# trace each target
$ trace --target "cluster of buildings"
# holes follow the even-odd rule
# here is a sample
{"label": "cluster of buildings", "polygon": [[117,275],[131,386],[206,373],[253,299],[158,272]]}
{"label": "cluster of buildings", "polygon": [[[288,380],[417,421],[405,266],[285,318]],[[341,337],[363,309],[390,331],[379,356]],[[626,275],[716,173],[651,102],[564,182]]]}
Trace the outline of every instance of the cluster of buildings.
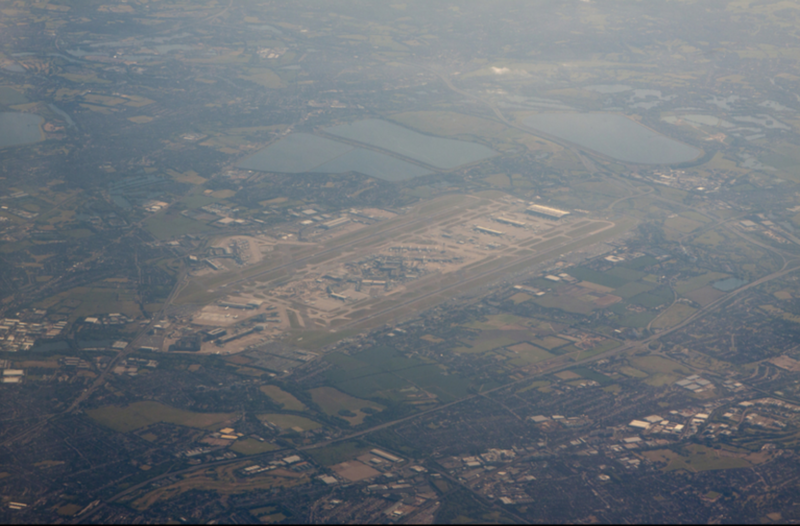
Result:
{"label": "cluster of buildings", "polygon": [[46,321],[37,323],[29,322],[24,322],[18,319],[6,318],[0,321],[0,349],[11,352],[30,350],[37,339],[48,338],[52,338],[59,335],[67,326],[67,321],[50,322]]}

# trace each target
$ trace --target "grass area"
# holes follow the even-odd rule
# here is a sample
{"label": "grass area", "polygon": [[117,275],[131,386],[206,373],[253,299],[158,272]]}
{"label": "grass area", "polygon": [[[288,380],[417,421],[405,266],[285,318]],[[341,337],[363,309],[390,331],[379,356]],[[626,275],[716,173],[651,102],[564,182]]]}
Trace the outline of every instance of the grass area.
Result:
{"label": "grass area", "polygon": [[508,131],[508,127],[497,122],[481,118],[448,111],[415,111],[394,114],[389,118],[398,123],[425,133],[444,136],[462,136],[462,138],[481,137],[496,137]]}
{"label": "grass area", "polygon": [[523,342],[518,344],[508,347],[509,351],[513,352],[513,355],[509,353],[512,365],[526,365],[539,362],[553,357],[554,355],[540,348],[525,342]]}
{"label": "grass area", "polygon": [[[329,387],[321,387],[309,390],[314,402],[319,405],[326,414],[344,419],[354,426],[361,424],[366,416],[371,412],[381,412],[385,407],[370,401],[353,397],[336,389]],[[367,412],[362,411],[367,407]]]}
{"label": "grass area", "polygon": [[579,361],[587,359],[592,357],[596,355],[617,348],[623,344],[617,340],[609,339],[602,342],[596,346],[588,350],[582,350],[579,352],[577,360]]}
{"label": "grass area", "polygon": [[627,313],[621,316],[618,322],[620,326],[636,328],[641,328],[645,327],[655,318],[655,314],[648,312],[643,312],[641,313]]}
{"label": "grass area", "polygon": [[255,83],[261,86],[271,89],[279,89],[285,87],[285,84],[278,74],[267,68],[259,69],[252,68],[248,75],[242,75],[241,78]]}
{"label": "grass area", "polygon": [[602,386],[607,386],[613,384],[614,380],[604,374],[593,370],[588,367],[576,367],[564,372],[573,372],[579,375],[583,378],[590,380],[594,380]]}
{"label": "grass area", "polygon": [[37,307],[46,308],[68,308],[71,320],[81,317],[112,313],[121,313],[133,318],[142,315],[132,293],[128,293],[124,289],[96,287],[76,287],[36,303]]}
{"label": "grass area", "polygon": [[546,380],[537,380],[539,381],[534,381],[525,387],[517,391],[517,394],[523,393],[529,390],[536,389],[549,386],[550,382]]}
{"label": "grass area", "polygon": [[320,428],[322,425],[317,422],[305,417],[288,414],[269,413],[267,414],[260,414],[256,417],[263,422],[268,422],[285,430],[296,428],[306,431]]}
{"label": "grass area", "polygon": [[651,326],[652,328],[661,329],[665,329],[676,325],[682,322],[698,310],[697,309],[682,303],[675,303],[655,319]]}
{"label": "grass area", "polygon": [[585,300],[589,297],[587,296],[579,298],[564,295],[562,296],[555,296],[545,295],[547,296],[538,297],[533,300],[536,304],[546,308],[557,309],[580,314],[586,314],[599,307],[596,303]]}
{"label": "grass area", "polygon": [[731,276],[728,274],[716,272],[709,272],[686,280],[678,281],[675,287],[676,293],[683,295],[688,292],[705,286],[715,281]]}
{"label": "grass area", "polygon": [[652,356],[635,357],[630,360],[633,366],[649,373],[659,373],[683,375],[687,375],[691,374],[691,370],[676,362],[657,356]]}
{"label": "grass area", "polygon": [[623,277],[613,275],[607,272],[605,273],[594,271],[594,270],[582,267],[574,267],[567,272],[572,276],[577,279],[594,283],[614,289],[621,287],[631,281],[635,281],[635,279],[627,279]]}
{"label": "grass area", "polygon": [[187,234],[198,234],[207,232],[212,229],[205,224],[181,215],[170,215],[168,216],[163,213],[158,213],[144,221],[145,228],[155,237],[161,240],[169,239]]}
{"label": "grass area", "polygon": [[625,299],[631,298],[640,294],[645,293],[657,287],[656,284],[643,281],[637,281],[633,282],[630,282],[618,288],[614,292],[614,294]]}
{"label": "grass area", "polygon": [[526,301],[532,298],[533,297],[525,293],[520,292],[520,293],[515,294],[509,298],[510,300],[514,302],[515,305]]}
{"label": "grass area", "polygon": [[284,489],[309,482],[309,476],[301,473],[296,473],[286,470],[274,470],[265,475],[242,478],[237,476],[236,472],[252,464],[246,461],[198,471],[186,474],[172,484],[163,485],[137,498],[132,502],[124,502],[142,512],[158,502],[169,502],[188,492],[214,492],[220,496],[240,494],[256,491],[268,491],[279,488]]}
{"label": "grass area", "polygon": [[295,344],[309,350],[316,350],[354,335],[359,332],[355,329],[348,329],[335,332],[325,331],[297,331],[293,333],[290,341]]}
{"label": "grass area", "polygon": [[358,441],[346,441],[334,445],[306,451],[306,453],[314,459],[319,464],[325,466],[331,466],[354,458],[372,447],[365,443]]}
{"label": "grass area", "polygon": [[483,330],[499,329],[509,325],[514,325],[526,327],[531,320],[528,318],[518,316],[508,313],[501,313],[503,314],[490,315],[486,317],[486,320],[473,322],[467,325],[467,327]]}
{"label": "grass area", "polygon": [[663,287],[652,291],[644,292],[634,296],[629,299],[629,303],[641,305],[648,308],[654,308],[673,300],[673,295],[671,291],[665,287]]}
{"label": "grass area", "polygon": [[106,406],[86,411],[87,415],[99,424],[124,433],[145,427],[159,422],[170,423],[190,427],[209,429],[216,429],[235,418],[234,413],[199,413],[178,409],[153,401],[134,402],[127,406]]}
{"label": "grass area", "polygon": [[503,347],[510,346],[520,341],[514,338],[501,336],[484,340],[480,339],[470,346],[463,346],[457,347],[453,350],[458,353],[474,354],[478,354]]}
{"label": "grass area", "polygon": [[553,336],[546,336],[541,338],[532,338],[528,341],[533,344],[543,348],[549,351],[565,345],[570,341]]}
{"label": "grass area", "polygon": [[248,439],[237,440],[230,448],[232,451],[246,455],[251,455],[263,453],[279,449],[279,447],[274,444],[267,442],[262,442],[256,439],[246,438]]}
{"label": "grass area", "polygon": [[618,370],[623,374],[630,377],[637,378],[647,378],[649,375],[646,373],[632,367],[628,366],[623,366]]}
{"label": "grass area", "polygon": [[291,394],[284,391],[278,387],[273,385],[260,386],[261,391],[276,403],[282,405],[283,409],[291,411],[302,411],[306,409],[306,406]]}
{"label": "grass area", "polygon": [[673,230],[683,233],[690,233],[704,225],[703,223],[686,218],[678,216],[679,217],[669,218],[664,222],[664,226]]}
{"label": "grass area", "polygon": [[724,449],[713,449],[700,445],[694,444],[686,447],[681,453],[668,449],[656,450],[641,453],[652,461],[665,463],[662,471],[670,471],[683,470],[691,472],[697,472],[751,467],[755,463],[750,460],[761,460],[743,450],[736,452]]}
{"label": "grass area", "polygon": [[412,387],[424,390],[442,401],[450,401],[465,396],[468,392],[469,381],[454,374],[445,375],[442,367],[435,363],[427,362],[417,358],[406,357],[389,347],[376,347],[352,356],[348,356],[341,353],[330,353],[324,358],[336,365],[335,369],[329,370],[325,374],[330,383],[339,390],[356,397],[368,398],[377,397],[399,400],[404,400],[408,397],[400,391]]}

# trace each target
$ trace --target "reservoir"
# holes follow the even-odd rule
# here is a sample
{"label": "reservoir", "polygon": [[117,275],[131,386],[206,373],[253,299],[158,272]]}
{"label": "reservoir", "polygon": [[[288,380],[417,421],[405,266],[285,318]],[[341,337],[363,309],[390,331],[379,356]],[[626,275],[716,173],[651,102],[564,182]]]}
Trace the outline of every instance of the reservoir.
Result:
{"label": "reservoir", "polygon": [[285,173],[339,173],[356,172],[388,181],[397,182],[433,173],[424,168],[384,154],[338,142],[325,138],[305,133],[294,133],[280,140],[237,164],[240,169]]}
{"label": "reservoir", "polygon": [[44,139],[40,126],[43,123],[44,119],[38,115],[27,113],[4,112],[0,114],[0,148],[29,144],[38,142]]}
{"label": "reservoir", "polygon": [[527,117],[523,123],[528,127],[571,142],[610,157],[626,162],[646,164],[672,164],[686,162],[696,158],[702,154],[701,150],[660,134],[621,115],[606,113],[543,113]]}

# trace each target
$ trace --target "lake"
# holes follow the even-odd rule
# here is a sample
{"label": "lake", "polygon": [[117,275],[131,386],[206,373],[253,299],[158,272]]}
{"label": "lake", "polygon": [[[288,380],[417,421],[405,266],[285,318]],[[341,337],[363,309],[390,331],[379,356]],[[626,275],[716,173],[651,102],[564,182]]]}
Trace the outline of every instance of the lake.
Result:
{"label": "lake", "polygon": [[574,143],[610,157],[626,162],[646,164],[672,164],[690,161],[701,155],[701,150],[665,136],[621,115],[608,113],[544,113],[527,117],[523,123],[528,127]]}
{"label": "lake", "polygon": [[324,129],[329,134],[377,147],[421,162],[438,168],[449,169],[497,155],[495,151],[483,145],[468,142],[425,135],[385,121],[376,119],[368,119],[349,124],[340,125]]}
{"label": "lake", "polygon": [[0,148],[29,144],[38,142],[44,139],[40,126],[45,121],[42,117],[29,113],[20,113],[4,112],[0,114]]}

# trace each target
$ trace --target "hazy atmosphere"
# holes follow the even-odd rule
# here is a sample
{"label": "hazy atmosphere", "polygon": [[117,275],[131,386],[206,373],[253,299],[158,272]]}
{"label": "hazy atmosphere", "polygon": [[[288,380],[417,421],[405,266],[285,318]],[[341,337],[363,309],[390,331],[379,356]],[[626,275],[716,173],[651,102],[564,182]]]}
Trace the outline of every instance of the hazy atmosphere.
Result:
{"label": "hazy atmosphere", "polygon": [[800,1],[475,0],[459,2],[188,0],[0,0],[0,472],[0,523],[139,524],[800,523],[800,177]]}

